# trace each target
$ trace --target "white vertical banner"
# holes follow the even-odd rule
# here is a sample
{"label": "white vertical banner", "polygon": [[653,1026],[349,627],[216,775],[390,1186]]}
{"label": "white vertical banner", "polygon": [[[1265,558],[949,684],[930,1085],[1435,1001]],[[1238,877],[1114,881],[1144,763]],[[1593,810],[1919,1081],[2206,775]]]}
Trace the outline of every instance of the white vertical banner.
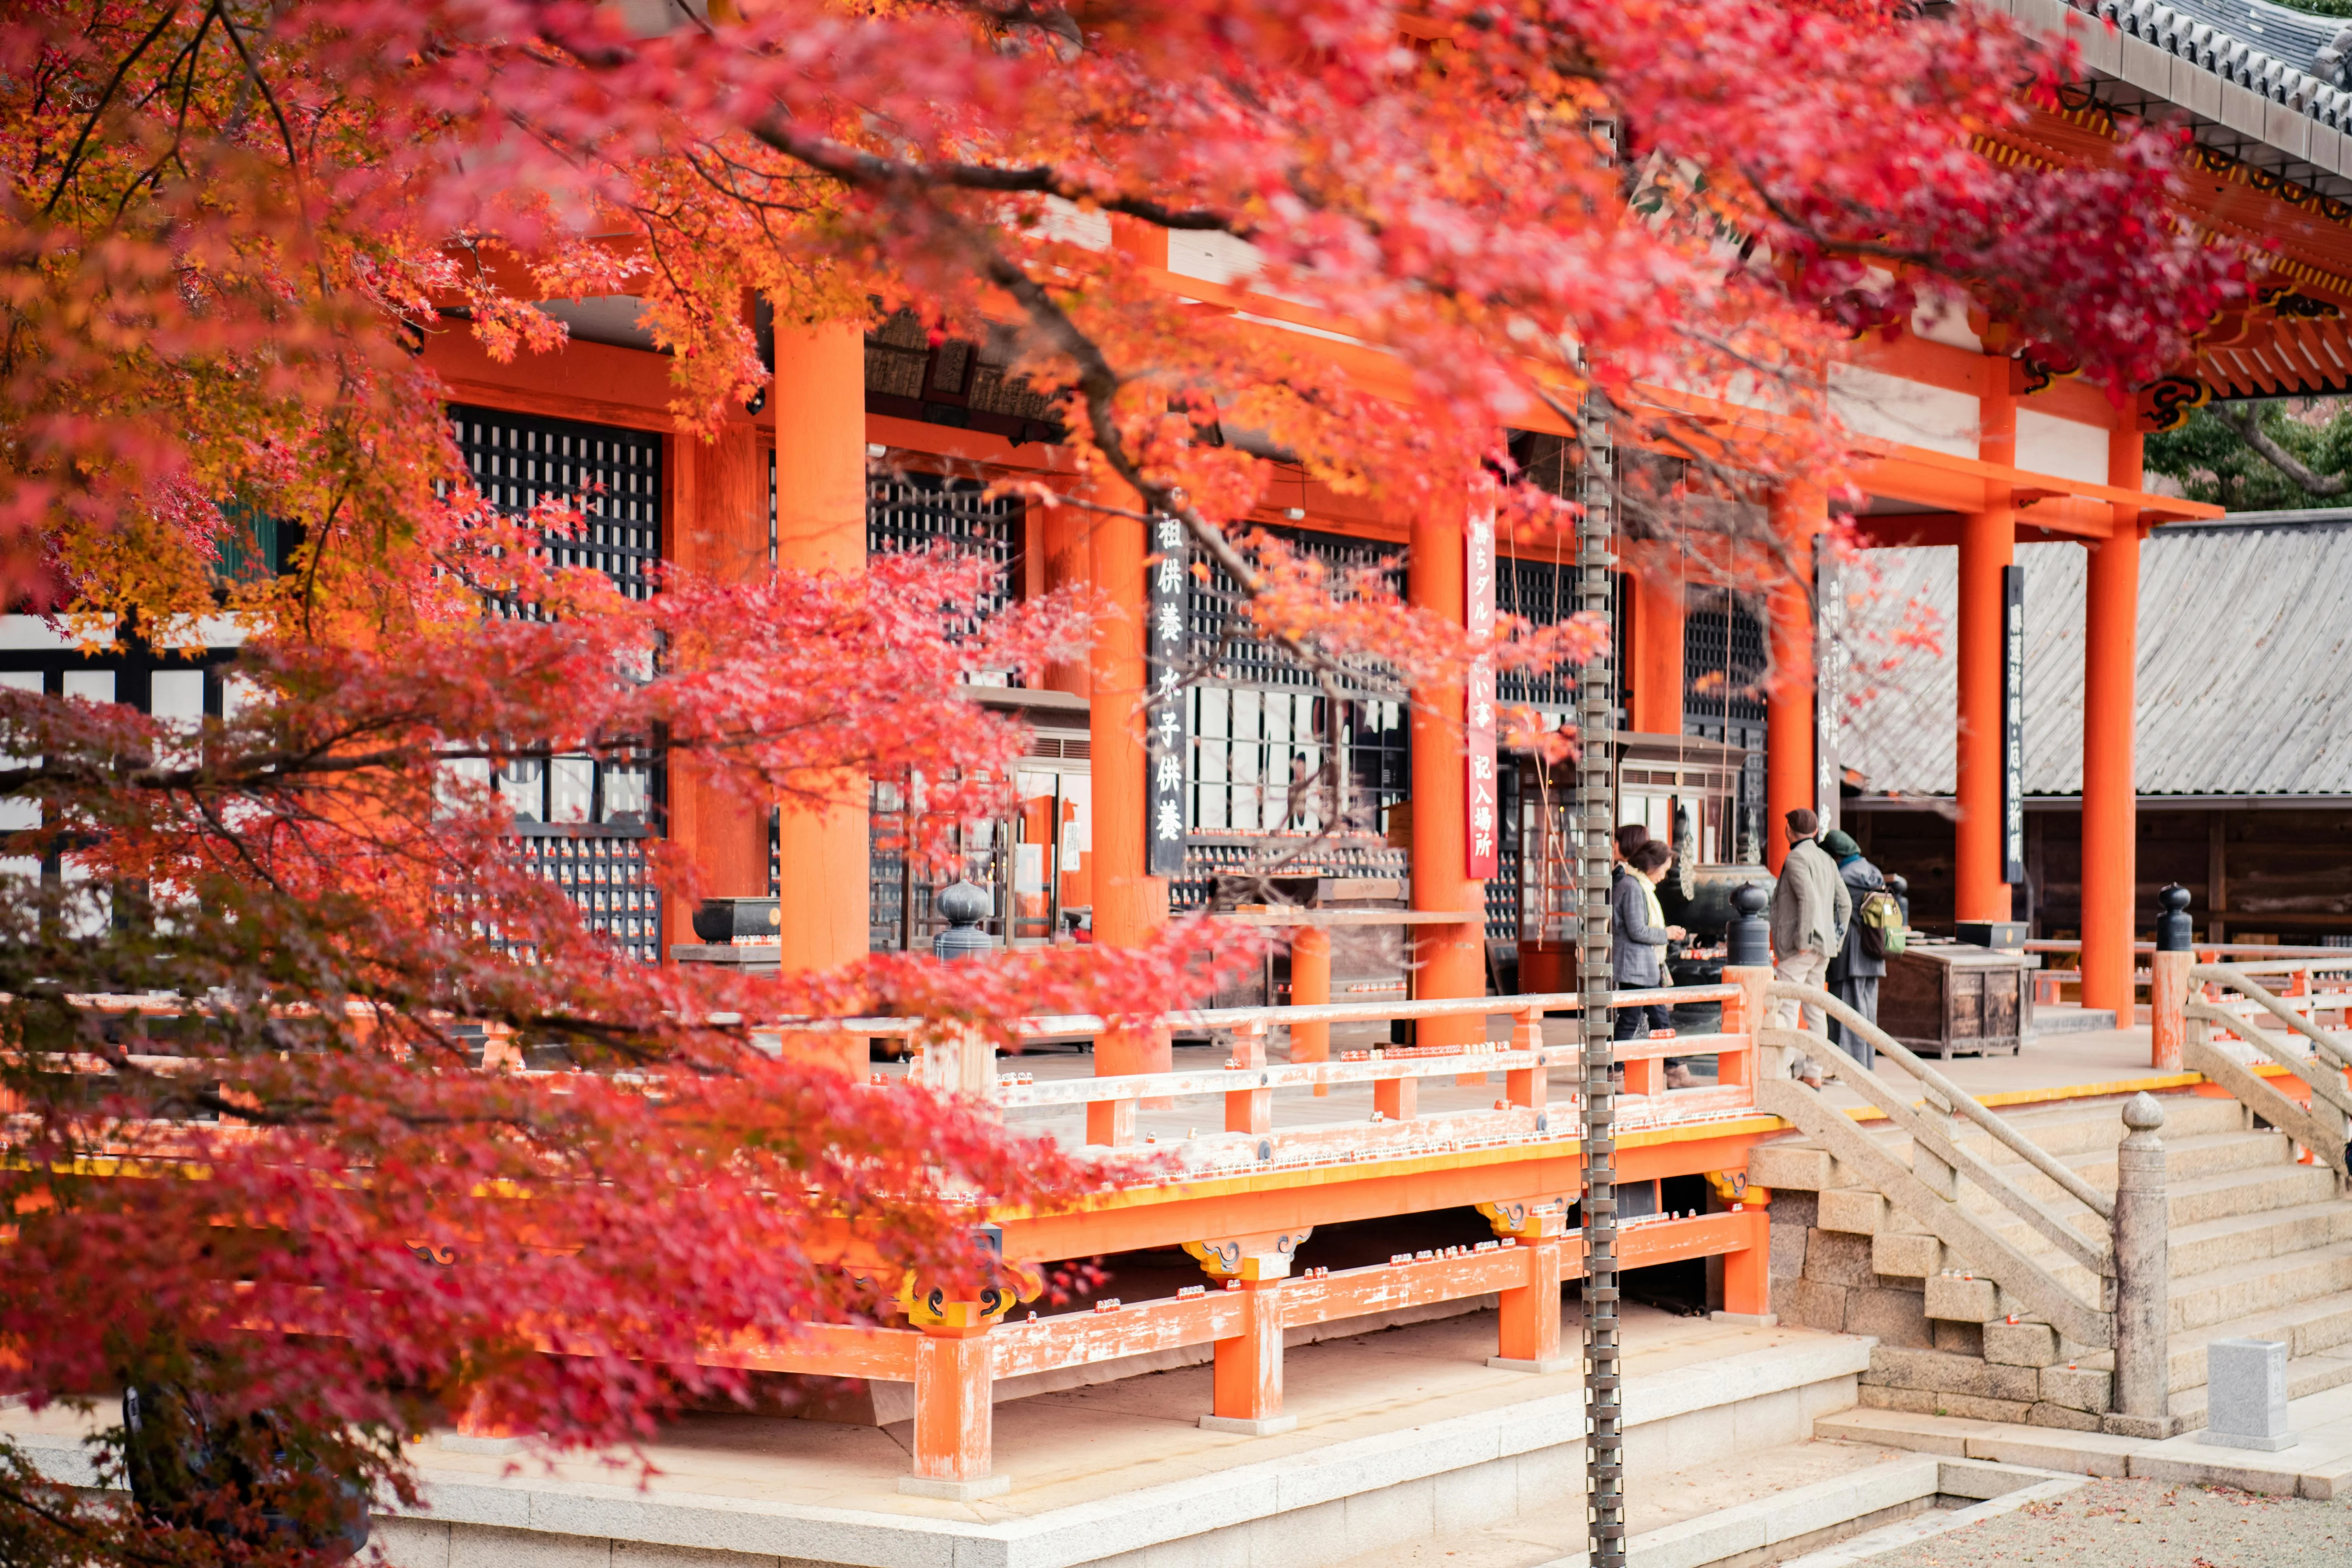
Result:
{"label": "white vertical banner", "polygon": [[[1466,850],[1465,874],[1471,879],[1486,879],[1497,874],[1498,813],[1496,676],[1492,658],[1483,653],[1470,665],[1465,701]],[[1474,509],[1465,525],[1465,626],[1473,638],[1492,638],[1496,622],[1495,512],[1490,509]]]}
{"label": "white vertical banner", "polygon": [[2000,710],[2001,766],[2002,880],[2015,887],[2026,882],[2025,791],[2023,785],[2025,673],[2024,583],[2021,566],[2003,567],[2001,616],[2003,670]]}
{"label": "white vertical banner", "polygon": [[1147,875],[1171,877],[1182,873],[1187,826],[1186,767],[1189,744],[1185,689],[1181,684],[1186,653],[1185,612],[1190,555],[1182,522],[1165,516],[1153,520],[1150,540],[1153,553],[1148,558],[1146,606],[1149,622],[1146,639],[1151,721],[1147,753]]}

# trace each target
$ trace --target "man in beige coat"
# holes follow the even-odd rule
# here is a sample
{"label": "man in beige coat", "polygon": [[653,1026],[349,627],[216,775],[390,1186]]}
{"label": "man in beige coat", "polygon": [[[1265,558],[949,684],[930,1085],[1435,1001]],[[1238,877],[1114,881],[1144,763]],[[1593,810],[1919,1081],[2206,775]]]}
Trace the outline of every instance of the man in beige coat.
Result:
{"label": "man in beige coat", "polygon": [[[1852,900],[1835,861],[1817,842],[1818,820],[1814,812],[1801,808],[1789,811],[1785,819],[1791,847],[1779,873],[1771,902],[1769,926],[1778,981],[1824,988],[1830,957],[1841,951],[1853,909]],[[1801,1026],[1793,1026],[1798,1009],[1783,1003],[1774,1009],[1779,1026],[1800,1026],[1817,1033],[1823,1031],[1826,1021],[1818,1007],[1803,1007]],[[1799,1068],[1800,1076],[1817,1082],[1819,1070],[1808,1058]]]}

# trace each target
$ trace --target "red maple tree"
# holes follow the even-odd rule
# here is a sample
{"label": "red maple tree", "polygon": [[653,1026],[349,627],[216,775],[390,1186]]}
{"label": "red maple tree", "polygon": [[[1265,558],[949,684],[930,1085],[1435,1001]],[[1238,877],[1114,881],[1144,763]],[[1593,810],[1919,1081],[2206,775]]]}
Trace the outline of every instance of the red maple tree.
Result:
{"label": "red maple tree", "polygon": [[[1559,529],[1570,504],[1514,472],[1501,433],[1534,422],[1663,455],[1653,500],[1752,500],[1778,483],[1841,481],[1822,367],[1840,339],[1935,300],[1971,302],[2118,388],[2157,374],[2237,286],[2237,267],[2164,218],[2178,145],[2149,130],[2082,168],[2003,167],[1971,145],[2064,78],[2064,58],[1969,6],[1929,18],[1874,0],[1223,0],[1086,5],[750,0],[667,14],[577,0],[25,0],[1,15],[0,558],[16,600],[168,648],[224,608],[247,622],[238,710],[194,732],[121,710],[0,691],[0,794],[40,813],[11,852],[63,856],[69,879],[0,877],[9,1238],[0,1258],[4,1379],[41,1404],[123,1384],[191,1390],[273,1481],[219,1506],[331,1510],[339,1488],[406,1487],[400,1436],[457,1407],[579,1446],[637,1439],[677,1403],[746,1393],[708,1348],[873,1311],[902,1277],[981,1283],[972,1202],[1050,1203],[1102,1177],[936,1096],[874,1093],[761,1048],[761,1022],[884,1008],[998,1028],[1034,1010],[1148,1015],[1198,995],[1221,950],[1191,924],[1138,952],[1042,952],[956,979],[898,958],[757,985],[620,962],[507,852],[505,810],[462,766],[544,749],[622,756],[653,735],[750,800],[781,799],[815,777],[926,773],[939,816],[992,810],[1021,737],[954,691],[967,668],[1035,669],[1084,640],[1087,605],[1054,598],[974,621],[991,584],[969,561],[887,558],[856,580],[785,572],[749,585],[670,578],[643,603],[538,551],[577,517],[499,518],[467,483],[417,345],[458,331],[505,357],[562,343],[543,299],[635,294],[670,364],[680,427],[704,433],[765,383],[749,296],[791,324],[914,313],[932,332],[992,341],[1055,407],[1082,467],[1173,517],[1241,584],[1258,628],[1311,663],[1377,655],[1413,685],[1455,680],[1478,647],[1368,576],[1337,583],[1244,523],[1272,461],[1393,508],[1492,503],[1525,536]],[[152,1562],[301,1554],[291,1536],[92,1507],[5,1453],[0,1531],[26,1560]],[[222,552],[255,515],[299,525],[291,571],[225,583]],[[562,1057],[567,1071],[475,1071],[463,1026],[488,1022]],[[1179,282],[1154,260],[1153,236],[1221,247],[1237,283]],[[1508,626],[1505,661],[1580,657],[1593,631]]]}

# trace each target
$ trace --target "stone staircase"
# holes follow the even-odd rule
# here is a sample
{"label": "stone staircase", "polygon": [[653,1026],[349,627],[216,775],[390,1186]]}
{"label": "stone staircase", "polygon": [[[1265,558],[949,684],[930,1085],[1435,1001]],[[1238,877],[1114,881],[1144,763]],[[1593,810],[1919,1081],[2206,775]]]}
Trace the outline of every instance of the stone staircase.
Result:
{"label": "stone staircase", "polygon": [[[1749,1180],[1772,1189],[1772,1306],[1786,1323],[1875,1335],[1880,1342],[1859,1394],[1864,1406],[2096,1431],[2108,1406],[2112,1354],[2070,1344],[1990,1279],[1972,1273],[1933,1236],[1821,1148],[1798,1136],[1757,1149]],[[2169,1251],[2169,1410],[2184,1431],[2204,1425],[2206,1346],[2216,1338],[2257,1337],[2288,1343],[2290,1398],[2352,1382],[2352,1207],[2328,1167],[2298,1163],[2284,1135],[2261,1127],[2236,1100],[2170,1094],[2163,1099]],[[2113,1193],[2122,1099],[2108,1097],[2000,1114],[2092,1186]],[[2100,1280],[1964,1179],[1961,1205],[2089,1304],[2100,1302]],[[1972,1127],[1955,1138],[2095,1244],[2104,1244],[2105,1226],[2043,1175]],[[1907,1160],[1910,1139],[1891,1127],[1875,1136],[1893,1154]]]}

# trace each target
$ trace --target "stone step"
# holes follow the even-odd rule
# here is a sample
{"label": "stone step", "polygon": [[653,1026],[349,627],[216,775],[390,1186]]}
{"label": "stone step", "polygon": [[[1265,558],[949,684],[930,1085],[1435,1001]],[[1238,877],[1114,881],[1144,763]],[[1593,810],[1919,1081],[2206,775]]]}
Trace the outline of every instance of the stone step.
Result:
{"label": "stone step", "polygon": [[2352,1291],[2352,1243],[2337,1243],[2278,1258],[2251,1259],[2171,1282],[2169,1330],[2179,1332],[2238,1322],[2254,1315]]}
{"label": "stone step", "polygon": [[[2321,1170],[2294,1165],[2291,1146],[2283,1134],[2266,1131],[2202,1134],[2167,1145],[2167,1187],[2180,1187],[2218,1175],[2274,1168]],[[1824,1204],[1821,1227],[1874,1234],[1879,1229],[1916,1230],[1918,1226],[1897,1210],[1887,1215],[1868,1202],[1875,1190],[1856,1179],[1820,1191]],[[2079,1203],[2039,1170],[2020,1161],[1994,1166],[2013,1186],[2058,1213],[2081,1212]],[[2091,1152],[2059,1157],[2062,1163],[2095,1189],[2112,1194],[2116,1177],[2112,1152]],[[1999,1199],[1974,1182],[1962,1177],[1962,1205],[1971,1213],[2005,1212]]]}
{"label": "stone step", "polygon": [[[2169,1277],[2178,1281],[2235,1263],[2283,1256],[2352,1239],[2352,1203],[2332,1198],[2280,1208],[2261,1207],[2174,1227],[2169,1233]],[[2049,1267],[2063,1256],[2041,1232],[2003,1210],[1990,1228],[2024,1254]],[[1921,1260],[1927,1250],[1913,1244],[1909,1237],[1887,1237],[1885,1247],[1874,1246],[1874,1258],[1885,1254],[1879,1273],[1905,1272]],[[2094,1245],[2105,1246],[2104,1227],[2085,1214],[2074,1220],[2074,1228]]]}
{"label": "stone step", "polygon": [[[2352,1384],[2352,1356],[2319,1355],[2290,1358],[2286,1369],[2288,1399],[2295,1400]],[[2184,1430],[2193,1431],[2205,1426],[2208,1409],[2208,1388],[2201,1376],[2201,1354],[2200,1382],[2191,1388],[2176,1390],[2168,1395],[2168,1409],[2184,1424]]]}
{"label": "stone step", "polygon": [[[2021,1132],[2046,1151],[2060,1157],[2114,1150],[2123,1132],[2118,1098],[2000,1113]],[[1853,1173],[1841,1171],[1826,1152],[1800,1134],[1759,1146],[1751,1156],[1750,1177],[1760,1185],[1810,1191],[1855,1184]],[[2234,1100],[2186,1096],[2166,1097],[2167,1123],[2162,1133],[2168,1142],[2249,1130],[2245,1110]],[[1980,1130],[1963,1122],[1956,1133],[1962,1146],[1995,1166],[2028,1169],[2023,1161]],[[1870,1134],[1907,1159],[1909,1136],[1889,1121],[1870,1124]]]}
{"label": "stone step", "polygon": [[2168,1385],[2174,1393],[2202,1386],[2206,1380],[2206,1349],[2214,1339],[2250,1338],[2277,1341],[2288,1344],[2291,1358],[2304,1358],[2338,1351],[2352,1343],[2352,1297],[2338,1296],[2319,1298],[2197,1330],[2172,1332],[2168,1338]]}
{"label": "stone step", "polygon": [[2179,1282],[2235,1262],[2281,1258],[2316,1247],[2352,1241],[2352,1203],[2334,1198],[2280,1208],[2262,1209],[2181,1226],[2168,1233],[2170,1277]]}

